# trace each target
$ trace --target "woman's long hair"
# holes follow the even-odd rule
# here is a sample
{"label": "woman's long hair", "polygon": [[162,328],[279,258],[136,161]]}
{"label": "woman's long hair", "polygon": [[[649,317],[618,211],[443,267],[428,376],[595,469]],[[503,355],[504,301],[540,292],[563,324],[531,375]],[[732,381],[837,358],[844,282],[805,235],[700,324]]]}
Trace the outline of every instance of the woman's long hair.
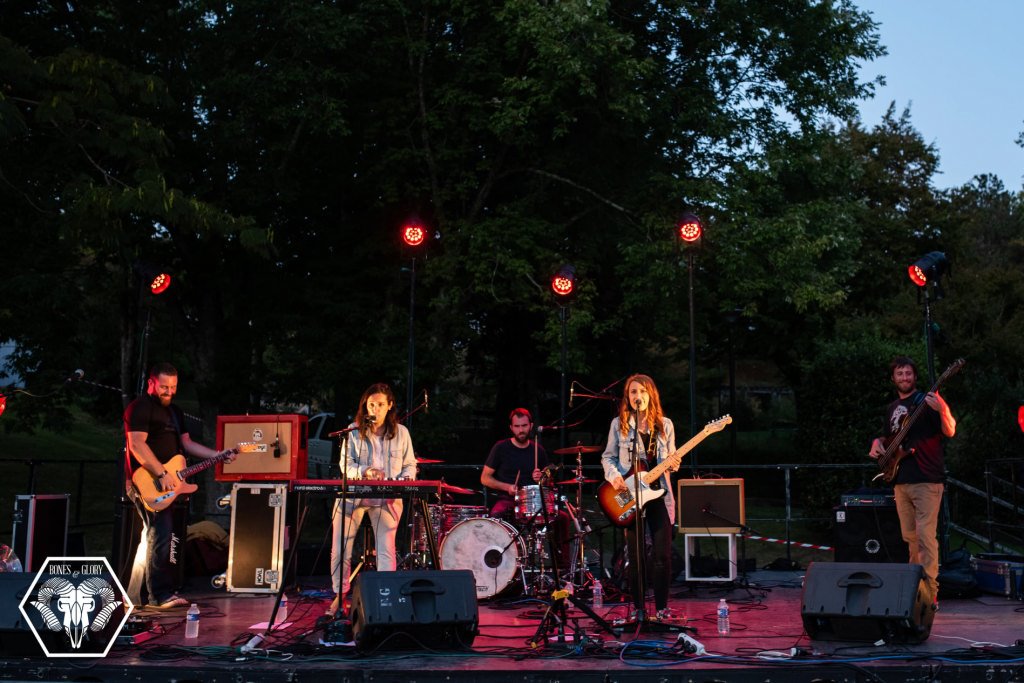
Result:
{"label": "woman's long hair", "polygon": [[648,424],[652,430],[652,436],[656,438],[664,433],[663,415],[659,392],[652,378],[643,374],[633,374],[625,380],[622,400],[619,407],[620,433],[624,438],[629,432],[629,419],[631,412],[629,397],[629,388],[632,382],[636,382],[642,385],[649,395],[649,403],[647,411],[647,418]]}
{"label": "woman's long hair", "polygon": [[394,395],[390,386],[384,383],[375,383],[366,389],[361,397],[355,418],[355,422],[363,439],[368,438],[374,426],[372,423],[366,421],[366,402],[371,395],[379,393],[384,394],[391,407],[384,418],[384,439],[392,439],[397,431],[397,420]]}

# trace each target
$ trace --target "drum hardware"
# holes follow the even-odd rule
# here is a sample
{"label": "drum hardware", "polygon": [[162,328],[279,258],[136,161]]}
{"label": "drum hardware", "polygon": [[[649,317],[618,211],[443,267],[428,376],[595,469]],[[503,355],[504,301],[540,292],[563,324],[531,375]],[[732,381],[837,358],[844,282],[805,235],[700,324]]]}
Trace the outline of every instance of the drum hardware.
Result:
{"label": "drum hardware", "polygon": [[603,447],[599,446],[585,446],[578,443],[577,445],[556,449],[552,451],[554,454],[561,455],[580,455],[584,453],[598,453],[603,451]]}

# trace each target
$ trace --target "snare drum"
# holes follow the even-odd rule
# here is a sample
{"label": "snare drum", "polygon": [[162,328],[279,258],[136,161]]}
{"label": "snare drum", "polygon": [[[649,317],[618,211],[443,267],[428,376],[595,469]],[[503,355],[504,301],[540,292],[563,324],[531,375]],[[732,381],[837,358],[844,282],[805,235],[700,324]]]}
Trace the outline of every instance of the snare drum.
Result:
{"label": "snare drum", "polygon": [[443,570],[464,569],[472,571],[475,579],[477,599],[485,599],[500,594],[514,585],[520,573],[521,564],[527,554],[525,544],[513,526],[505,521],[494,518],[476,518],[462,521],[453,527],[444,538],[440,547],[440,565]]}
{"label": "snare drum", "polygon": [[[515,519],[521,522],[532,518],[536,514],[539,520],[543,523],[543,516],[540,512],[541,508],[541,488],[537,485],[520,486],[516,492]],[[553,489],[547,487],[544,491],[544,502],[548,515],[555,515],[555,493]]]}

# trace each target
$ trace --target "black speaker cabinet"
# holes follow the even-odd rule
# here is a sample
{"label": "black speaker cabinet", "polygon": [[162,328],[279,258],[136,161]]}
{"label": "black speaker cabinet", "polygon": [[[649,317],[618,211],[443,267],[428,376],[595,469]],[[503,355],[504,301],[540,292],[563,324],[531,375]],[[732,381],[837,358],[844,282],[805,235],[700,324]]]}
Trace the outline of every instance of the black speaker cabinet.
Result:
{"label": "black speaker cabinet", "polygon": [[834,508],[834,534],[835,560],[841,562],[907,562],[909,558],[908,546],[902,537],[899,519],[894,505],[841,505]]}
{"label": "black speaker cabinet", "polygon": [[[28,624],[18,606],[24,598],[35,576],[35,572],[0,572],[0,656],[10,657],[29,656],[43,656],[43,652],[33,634],[29,629]],[[36,626],[46,630],[40,618]]]}
{"label": "black speaker cabinet", "polygon": [[55,495],[19,495],[15,497],[12,537],[12,548],[21,560],[25,572],[38,570],[48,557],[57,557],[66,556],[66,551],[69,505],[69,494],[57,494]]}
{"label": "black speaker cabinet", "polygon": [[934,612],[921,566],[916,564],[813,562],[807,567],[801,601],[801,614],[804,628],[810,638],[824,640],[861,641],[896,643],[920,643],[928,638],[934,618]]}
{"label": "black speaker cabinet", "polygon": [[736,533],[745,523],[744,481],[741,477],[731,479],[679,479],[678,484],[677,507],[678,505],[677,523],[680,533],[699,533],[703,534]]}
{"label": "black speaker cabinet", "polygon": [[355,644],[358,649],[407,649],[425,646],[434,649],[468,649],[478,633],[478,614],[475,577],[471,570],[414,570],[387,572],[363,572],[356,577],[352,589],[351,617]]}

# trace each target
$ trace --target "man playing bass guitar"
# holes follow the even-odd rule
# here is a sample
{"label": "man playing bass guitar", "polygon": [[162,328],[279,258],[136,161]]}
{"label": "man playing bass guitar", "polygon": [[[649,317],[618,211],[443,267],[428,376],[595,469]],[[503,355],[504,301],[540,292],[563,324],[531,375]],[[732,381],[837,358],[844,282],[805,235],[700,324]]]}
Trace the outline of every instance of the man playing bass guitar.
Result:
{"label": "man playing bass guitar", "polygon": [[[909,452],[900,459],[894,480],[895,501],[901,526],[902,537],[908,544],[910,563],[922,565],[933,603],[937,609],[939,554],[937,535],[937,521],[943,494],[945,473],[943,437],[950,438],[955,434],[956,422],[946,401],[936,392],[923,393],[916,389],[917,369],[911,357],[898,356],[890,364],[890,375],[899,398],[888,405],[885,414],[884,436],[874,439],[868,455],[875,460],[895,446]],[[890,443],[890,438],[901,431],[907,419],[923,401],[924,405],[898,445]]]}
{"label": "man playing bass guitar", "polygon": [[181,550],[172,544],[182,542],[173,535],[173,506],[186,497],[174,496],[174,504],[158,510],[148,509],[139,492],[133,485],[132,476],[137,469],[144,468],[161,491],[171,492],[181,485],[176,472],[168,471],[166,465],[177,453],[202,458],[226,458],[229,462],[233,456],[229,453],[220,454],[212,449],[192,441],[184,427],[184,414],[180,407],[171,403],[177,391],[178,371],[169,363],[158,363],[150,370],[147,381],[147,392],[131,402],[123,415],[127,442],[125,463],[127,494],[134,502],[145,524],[147,552],[143,584],[140,588],[142,601],[151,608],[162,609],[184,608],[189,606],[189,601],[175,594],[175,563],[181,556]]}

